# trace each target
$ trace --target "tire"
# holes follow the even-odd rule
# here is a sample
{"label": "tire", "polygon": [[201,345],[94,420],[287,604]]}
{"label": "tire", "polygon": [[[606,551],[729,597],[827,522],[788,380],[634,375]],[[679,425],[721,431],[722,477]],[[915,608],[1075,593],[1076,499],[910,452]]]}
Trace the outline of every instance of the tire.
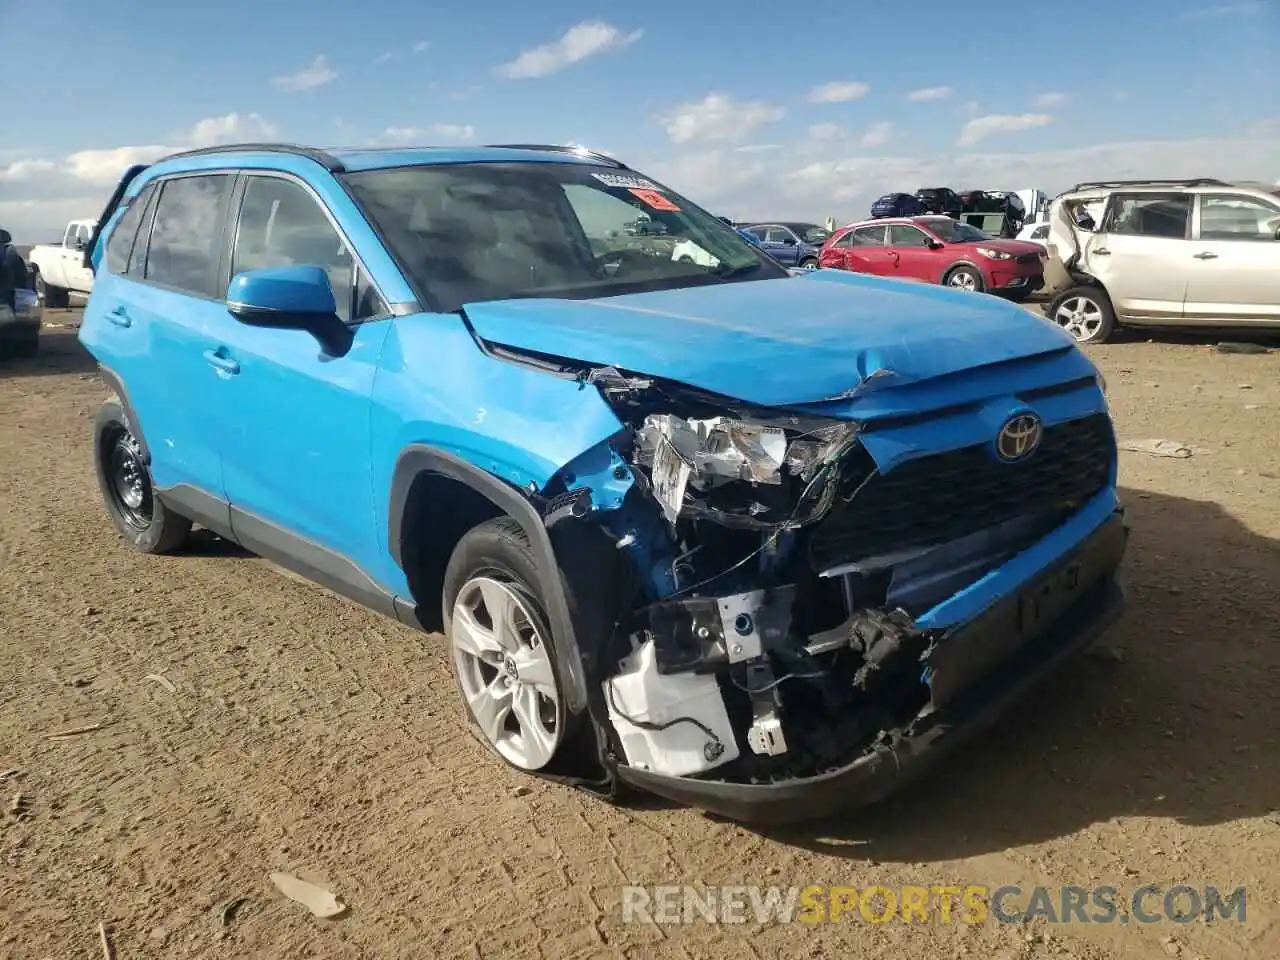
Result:
{"label": "tire", "polygon": [[37,268],[32,268],[37,296],[44,306],[53,309],[59,309],[69,307],[69,290],[47,284]]}
{"label": "tire", "polygon": [[1079,343],[1103,343],[1110,339],[1114,333],[1117,325],[1113,306],[1106,291],[1099,285],[1078,285],[1067,290],[1055,297],[1046,310],[1046,318],[1062,327]]}
{"label": "tire", "polygon": [[538,565],[526,535],[516,521],[504,516],[481,523],[465,534],[457,544],[446,567],[442,592],[443,618],[455,680],[467,726],[477,738],[512,767],[530,774],[544,769],[573,749],[578,718],[571,716],[565,705],[565,686],[542,595]]}
{"label": "tire", "polygon": [[140,553],[163,554],[174,552],[184,544],[192,527],[192,521],[170,510],[155,496],[150,472],[119,402],[112,400],[103,404],[95,420],[94,437],[95,469],[107,513],[127,543]]}
{"label": "tire", "polygon": [[801,260],[798,265],[800,269],[809,270],[815,270],[819,268],[819,261],[815,258],[810,257]]}
{"label": "tire", "polygon": [[974,292],[982,292],[986,289],[982,275],[976,268],[966,265],[960,265],[949,271],[944,277],[942,283],[950,288]]}

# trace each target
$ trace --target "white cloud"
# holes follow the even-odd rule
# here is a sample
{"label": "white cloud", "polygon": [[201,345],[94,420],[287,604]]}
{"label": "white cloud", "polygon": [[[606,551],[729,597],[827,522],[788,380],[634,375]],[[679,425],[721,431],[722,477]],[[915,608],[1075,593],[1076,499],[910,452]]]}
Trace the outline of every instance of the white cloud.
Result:
{"label": "white cloud", "polygon": [[1244,2],[1236,2],[1189,10],[1182,14],[1181,19],[1189,21],[1222,19],[1236,17],[1251,16],[1265,12],[1268,8],[1268,3],[1263,0],[1244,0]]}
{"label": "white cloud", "polygon": [[916,89],[908,92],[905,99],[910,102],[925,102],[949,99],[954,93],[953,87],[945,86],[935,86]]}
{"label": "white cloud", "polygon": [[873,124],[864,132],[859,141],[862,146],[872,148],[883,146],[893,137],[895,131],[892,123],[882,121]]}
{"label": "white cloud", "polygon": [[381,54],[374,58],[373,62],[376,64],[380,64],[388,62],[394,59],[395,54],[388,51]]}
{"label": "white cloud", "polygon": [[622,49],[643,37],[643,29],[638,29],[625,33],[617,27],[601,21],[584,21],[570,28],[558,40],[522,51],[515,59],[495,68],[495,74],[510,79],[521,79],[542,77],[555,73],[583,60],[607,52]]}
{"label": "white cloud", "polygon": [[424,128],[405,126],[395,126],[387,128],[383,135],[385,139],[402,143],[417,141],[425,143],[452,142],[468,141],[474,138],[475,130],[471,125],[438,123]]}
{"label": "white cloud", "polygon": [[822,142],[827,142],[840,139],[846,135],[845,129],[840,125],[833,123],[822,123],[813,125],[808,128],[808,138],[813,141]]}
{"label": "white cloud", "polygon": [[853,81],[838,81],[829,83],[813,88],[808,95],[809,102],[816,103],[841,103],[860,99],[866,96],[870,89],[868,83]]}
{"label": "white cloud", "polygon": [[431,47],[431,41],[426,40],[422,40],[415,43],[412,48],[412,52],[415,54],[421,54]]}
{"label": "white cloud", "polygon": [[1060,107],[1066,104],[1069,98],[1067,94],[1060,92],[1046,92],[1035,97],[1032,102],[1035,107],[1041,109],[1052,109]]}
{"label": "white cloud", "polygon": [[233,113],[201,120],[171,137],[171,143],[83,149],[57,158],[30,155],[0,164],[0,224],[22,242],[55,235],[65,220],[96,216],[123,172],[133,164],[154,162],[165,155],[182,150],[228,143],[270,140],[280,135],[277,126],[256,113]]}
{"label": "white cloud", "polygon": [[637,167],[716,213],[745,219],[782,216],[819,221],[830,214],[843,223],[866,217],[871,202],[883,193],[944,184],[960,189],[1042,189],[1052,195],[1082,180],[1203,176],[1205,168],[1226,179],[1273,181],[1280,166],[1280,129],[1258,128],[1265,135],[1249,139],[1114,142],[1067,149],[1019,153],[945,150],[923,156],[866,156],[853,141],[836,141],[769,153],[747,155],[716,149],[659,157],[647,162],[637,157]]}
{"label": "white cloud", "polygon": [[730,141],[744,139],[760,126],[780,120],[786,114],[782,107],[760,102],[736,102],[728,95],[713,91],[701,100],[683,104],[656,118],[666,131],[672,143],[680,144],[698,141]]}
{"label": "white cloud", "polygon": [[337,79],[338,73],[329,66],[325,55],[321,54],[315,57],[311,64],[293,74],[274,77],[271,82],[278,89],[284,92],[300,92],[323,86]]}
{"label": "white cloud", "polygon": [[975,117],[965,123],[956,142],[958,146],[972,146],[995,134],[1016,132],[1046,126],[1053,122],[1053,116],[1041,113],[1028,113],[1019,115],[1006,115],[994,114]]}

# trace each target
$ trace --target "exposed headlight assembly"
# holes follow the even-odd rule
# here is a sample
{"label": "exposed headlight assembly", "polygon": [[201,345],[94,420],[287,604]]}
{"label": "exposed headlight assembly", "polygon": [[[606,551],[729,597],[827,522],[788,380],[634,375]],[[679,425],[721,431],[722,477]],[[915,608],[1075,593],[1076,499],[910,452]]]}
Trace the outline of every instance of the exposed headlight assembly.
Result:
{"label": "exposed headlight assembly", "polygon": [[793,429],[725,417],[696,420],[663,413],[647,416],[636,435],[636,462],[651,469],[652,488],[668,521],[673,523],[685,507],[685,492],[707,493],[718,487],[739,482],[777,486],[794,477],[807,487],[825,465],[838,459],[857,434],[854,423],[831,421],[812,429]]}

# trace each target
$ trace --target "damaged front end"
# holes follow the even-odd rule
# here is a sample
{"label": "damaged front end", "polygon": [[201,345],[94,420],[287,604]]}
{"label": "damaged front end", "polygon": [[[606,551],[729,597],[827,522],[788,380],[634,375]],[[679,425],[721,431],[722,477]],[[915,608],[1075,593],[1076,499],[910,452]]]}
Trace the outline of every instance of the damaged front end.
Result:
{"label": "damaged front end", "polygon": [[991,712],[1018,689],[1113,622],[1122,604],[1115,573],[1124,549],[1126,531],[1114,497],[1114,440],[1105,411],[1047,426],[1026,462],[1007,463],[986,443],[911,457],[884,470],[863,441],[872,424],[755,407],[655,378],[596,368],[581,375],[604,396],[625,427],[619,436],[563,468],[546,491],[549,524],[568,516],[598,525],[633,568],[635,589],[616,612],[616,628],[589,652],[588,682],[601,692],[593,713],[617,778],[672,799],[749,822],[805,819],[884,794],[940,734]]}

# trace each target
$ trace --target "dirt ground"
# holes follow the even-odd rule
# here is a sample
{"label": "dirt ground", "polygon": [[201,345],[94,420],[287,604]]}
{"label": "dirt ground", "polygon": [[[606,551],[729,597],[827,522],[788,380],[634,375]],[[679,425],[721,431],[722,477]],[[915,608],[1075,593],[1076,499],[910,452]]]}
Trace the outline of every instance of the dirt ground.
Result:
{"label": "dirt ground", "polygon": [[[1280,348],[1265,355],[1219,354],[1210,339],[1141,336],[1090,350],[1103,367],[1122,440],[1177,439],[1196,448],[1189,460],[1122,453],[1122,481],[1134,528],[1126,564],[1131,604],[1122,626],[986,740],[964,750],[935,775],[884,806],[811,827],[765,834],[657,803],[622,809],[512,773],[461,731],[443,647],[208,539],[183,557],[149,558],[130,553],[108,525],[90,467],[89,429],[105,388],[75,340],[76,311],[51,311],[42,359],[0,365],[0,958],[100,958],[100,921],[120,958],[165,957],[827,957],[1016,960],[1194,957],[1215,960],[1280,957],[1280,696]],[[784,885],[1112,884],[1124,895],[1146,884],[1247,887],[1246,923],[873,925],[853,915],[833,926],[622,923],[622,884]],[[280,895],[267,878],[275,870],[322,882],[351,907],[345,918],[320,921]],[[49,734],[95,724],[99,729],[56,741]]]}

